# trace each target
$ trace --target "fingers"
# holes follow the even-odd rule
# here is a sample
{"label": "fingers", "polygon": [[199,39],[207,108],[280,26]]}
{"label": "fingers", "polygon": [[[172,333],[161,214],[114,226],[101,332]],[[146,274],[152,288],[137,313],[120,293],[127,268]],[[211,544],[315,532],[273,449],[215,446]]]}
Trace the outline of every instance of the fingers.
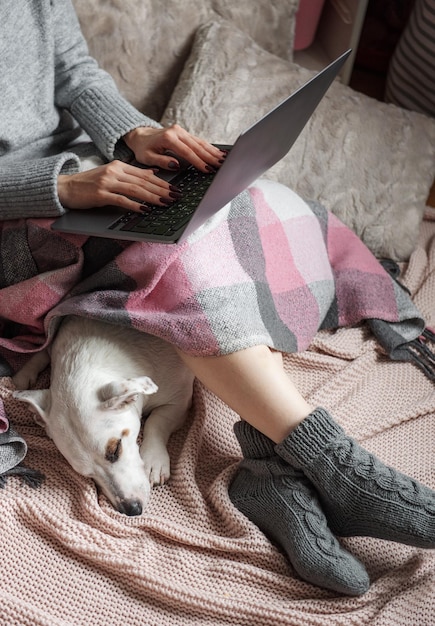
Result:
{"label": "fingers", "polygon": [[114,178],[110,186],[112,192],[130,199],[139,201],[139,203],[162,204],[166,204],[177,197],[175,192],[178,191],[168,183],[156,176],[153,170],[145,170],[132,166],[128,166],[121,174],[117,173],[117,178]]}
{"label": "fingers", "polygon": [[[175,125],[165,130],[165,141],[168,145],[165,151],[169,151],[187,161],[201,171],[213,171],[218,169],[223,162],[226,155],[225,153],[211,144],[189,133],[177,125]],[[171,162],[177,159],[170,155],[166,159],[165,164],[160,166],[166,169],[171,169]]]}
{"label": "fingers", "polygon": [[136,158],[139,162],[164,169],[175,170],[179,168],[180,160],[185,160],[201,171],[214,171],[219,168],[227,154],[206,141],[191,134],[175,123],[174,125],[164,129],[146,128],[137,128],[129,134],[127,142],[135,154]]}
{"label": "fingers", "polygon": [[154,170],[150,169],[143,169],[123,163],[118,163],[116,168],[114,167],[107,172],[110,177],[106,179],[104,186],[107,195],[110,199],[110,203],[135,211],[141,211],[144,204],[152,204],[166,206],[171,204],[181,197],[181,192],[174,186],[156,176]]}
{"label": "fingers", "polygon": [[113,205],[137,212],[143,210],[143,204],[155,204],[163,206],[168,205],[181,197],[179,190],[175,187],[157,177],[153,169],[143,169],[118,161],[114,161],[108,164],[83,172],[67,176],[63,175],[58,177],[58,193],[60,201],[66,208],[83,209],[108,205]]}
{"label": "fingers", "polygon": [[224,157],[224,153],[216,147],[201,139],[190,134],[180,127],[176,125],[165,130],[165,139],[168,143],[168,150],[186,160],[199,170],[204,171],[210,171],[210,169],[217,169],[223,161]]}

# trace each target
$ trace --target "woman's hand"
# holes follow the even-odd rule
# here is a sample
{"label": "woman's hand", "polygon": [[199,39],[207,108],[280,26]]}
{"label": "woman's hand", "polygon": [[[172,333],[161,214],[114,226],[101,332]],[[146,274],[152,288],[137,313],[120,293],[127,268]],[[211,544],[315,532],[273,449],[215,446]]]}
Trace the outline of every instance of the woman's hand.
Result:
{"label": "woman's hand", "polygon": [[152,167],[144,169],[116,160],[110,163],[76,174],[58,176],[58,194],[60,202],[67,209],[84,209],[109,205],[114,205],[125,209],[140,212],[144,203],[155,204],[165,206],[182,197],[178,189],[155,175],[157,170],[151,168],[175,170],[180,166],[177,156],[190,162],[193,166],[202,171],[215,171],[223,163],[226,153],[203,140],[193,136],[176,124],[168,128],[160,129],[140,127],[129,132],[123,138],[128,147],[133,151],[138,162]]}
{"label": "woman's hand", "polygon": [[123,137],[126,144],[133,152],[137,161],[143,164],[164,169],[176,169],[180,166],[176,156],[184,159],[203,172],[218,169],[225,157],[225,153],[207,142],[190,134],[178,125],[174,125],[167,128],[157,129],[149,127],[139,127],[128,133]]}
{"label": "woman's hand", "polygon": [[84,209],[109,205],[114,205],[125,209],[139,212],[143,208],[141,203],[149,203],[166,206],[182,196],[177,188],[157,177],[153,169],[144,169],[115,160],[107,164],[76,174],[58,176],[58,194],[60,202],[65,208],[76,209]]}

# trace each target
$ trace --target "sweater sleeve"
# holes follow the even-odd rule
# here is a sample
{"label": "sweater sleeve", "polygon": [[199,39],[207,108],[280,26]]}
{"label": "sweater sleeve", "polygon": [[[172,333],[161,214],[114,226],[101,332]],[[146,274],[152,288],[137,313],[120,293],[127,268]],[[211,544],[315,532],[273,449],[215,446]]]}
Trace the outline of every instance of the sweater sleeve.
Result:
{"label": "sweater sleeve", "polygon": [[9,161],[6,165],[0,164],[0,220],[34,217],[53,217],[63,214],[65,210],[59,200],[57,192],[57,178],[59,174],[77,173],[80,169],[80,160],[75,154],[67,152],[51,157],[29,160],[23,162]]}
{"label": "sweater sleeve", "polygon": [[122,150],[129,150],[120,140],[126,133],[140,126],[148,126],[160,128],[160,124],[140,112],[121,96],[115,83],[111,76],[98,66],[97,62],[89,56],[86,42],[81,32],[77,16],[70,0],[53,0],[55,28],[55,48],[56,70],[55,99],[58,106],[69,110],[82,128],[86,131],[100,151],[107,159],[122,158]]}

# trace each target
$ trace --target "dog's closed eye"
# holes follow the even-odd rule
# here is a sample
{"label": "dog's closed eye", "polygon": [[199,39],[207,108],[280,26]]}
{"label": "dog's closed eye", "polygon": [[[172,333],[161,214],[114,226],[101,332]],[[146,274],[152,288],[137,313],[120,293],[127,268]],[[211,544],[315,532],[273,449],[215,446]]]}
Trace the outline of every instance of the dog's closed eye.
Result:
{"label": "dog's closed eye", "polygon": [[105,459],[111,463],[115,463],[119,458],[122,452],[122,439],[113,438],[108,441],[106,446],[105,453]]}
{"label": "dog's closed eye", "polygon": [[122,437],[128,437],[130,433],[129,429],[124,429],[121,434],[121,438],[114,437],[109,440],[106,446],[105,453],[105,459],[111,463],[115,463],[119,458],[122,452]]}

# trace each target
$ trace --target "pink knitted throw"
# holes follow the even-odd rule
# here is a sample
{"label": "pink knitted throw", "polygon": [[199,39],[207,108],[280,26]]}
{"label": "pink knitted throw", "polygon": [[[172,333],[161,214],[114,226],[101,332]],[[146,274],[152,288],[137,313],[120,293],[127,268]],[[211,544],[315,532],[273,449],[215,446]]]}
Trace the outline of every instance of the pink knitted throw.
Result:
{"label": "pink knitted throw", "polygon": [[[197,384],[189,423],[170,440],[173,463],[172,483],[153,492],[149,509],[139,518],[128,518],[115,512],[96,491],[93,483],[75,474],[25,409],[11,398],[12,386],[9,378],[0,379],[0,394],[8,414],[29,445],[28,463],[46,473],[46,481],[35,491],[12,478],[0,493],[2,529],[0,581],[2,592],[0,623],[5,626],[105,626],[125,623],[131,626],[428,626],[435,623],[435,553],[373,539],[355,538],[343,541],[365,563],[372,580],[369,592],[360,598],[339,597],[297,579],[283,556],[252,524],[231,506],[226,489],[240,455],[231,427],[238,417]],[[435,391],[433,383],[413,364],[387,360],[368,330],[362,327],[318,332],[309,350],[286,357],[286,368],[311,403],[324,405],[348,431],[383,460],[435,489],[433,446],[435,438]],[[435,326],[435,223],[423,222],[421,241],[403,275],[415,302],[431,326]]]}

